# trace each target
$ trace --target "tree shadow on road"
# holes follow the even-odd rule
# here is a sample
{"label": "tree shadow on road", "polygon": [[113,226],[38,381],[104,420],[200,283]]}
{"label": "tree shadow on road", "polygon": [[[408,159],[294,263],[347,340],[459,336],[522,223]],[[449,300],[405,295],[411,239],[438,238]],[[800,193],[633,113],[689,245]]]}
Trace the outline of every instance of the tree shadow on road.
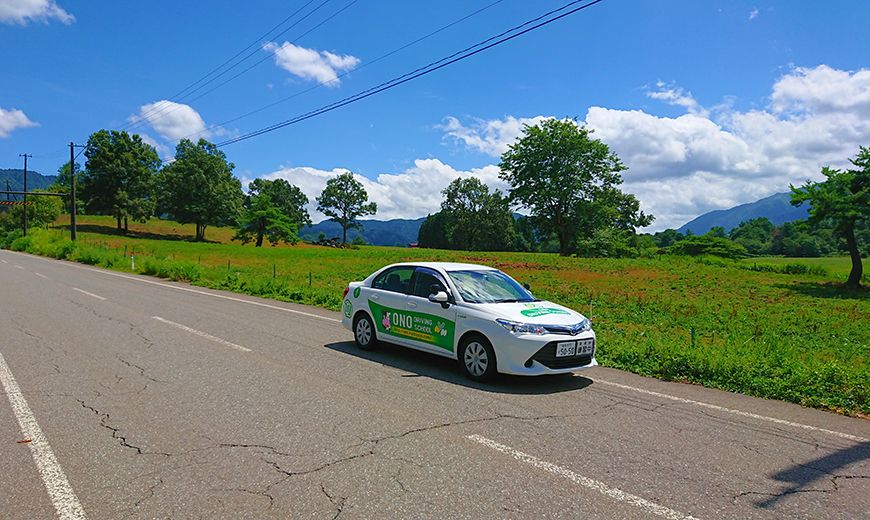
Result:
{"label": "tree shadow on road", "polygon": [[436,355],[386,343],[380,343],[376,349],[371,351],[360,350],[353,341],[326,343],[326,348],[408,372],[401,377],[426,377],[488,392],[514,394],[551,394],[583,389],[592,384],[592,380],[573,374],[527,377],[499,374],[492,383],[480,383],[469,380],[460,371],[456,361]]}
{"label": "tree shadow on road", "polygon": [[[782,491],[768,496],[754,503],[758,508],[771,509],[779,502],[790,495],[806,492],[816,492],[820,493],[833,492],[838,489],[838,480],[859,478],[870,479],[870,470],[864,469],[863,474],[851,474],[847,471],[848,467],[861,462],[870,460],[870,442],[862,442],[828,454],[815,460],[804,463],[797,463],[771,476],[773,480],[785,483],[788,487]],[[826,481],[830,483],[823,486],[816,486],[821,481]]]}

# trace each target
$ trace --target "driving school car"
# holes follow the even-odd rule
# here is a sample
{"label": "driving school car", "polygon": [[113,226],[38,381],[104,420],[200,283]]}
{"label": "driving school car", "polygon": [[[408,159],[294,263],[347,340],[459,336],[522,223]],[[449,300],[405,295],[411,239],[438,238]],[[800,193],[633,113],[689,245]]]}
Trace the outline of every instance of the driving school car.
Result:
{"label": "driving school car", "polygon": [[568,373],[598,365],[595,359],[596,336],[587,318],[571,309],[546,301],[537,300],[529,290],[498,269],[474,264],[423,262],[393,264],[380,269],[362,281],[349,283],[343,298],[343,325],[353,332],[356,344],[363,349],[371,349],[381,340],[458,360],[463,371],[472,380],[488,380],[498,373],[521,375],[536,375]]}

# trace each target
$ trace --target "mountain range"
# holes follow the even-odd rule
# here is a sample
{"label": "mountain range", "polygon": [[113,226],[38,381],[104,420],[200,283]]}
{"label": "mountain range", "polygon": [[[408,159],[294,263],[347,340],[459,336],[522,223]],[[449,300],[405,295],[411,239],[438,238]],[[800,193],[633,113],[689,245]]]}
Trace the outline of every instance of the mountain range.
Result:
{"label": "mountain range", "polygon": [[683,234],[689,231],[696,235],[706,234],[713,227],[720,226],[724,228],[726,232],[736,227],[743,221],[766,216],[775,226],[792,221],[806,219],[808,215],[809,205],[805,204],[797,207],[790,205],[790,193],[778,193],[754,202],[739,205],[729,209],[712,211],[701,215],[680,227],[678,231]]}
{"label": "mountain range", "polygon": [[[7,180],[8,182],[8,191],[23,191],[24,186],[23,183],[24,171],[21,169],[0,169],[0,190],[7,190]],[[28,170],[27,175],[28,187],[28,191],[39,189],[45,189],[55,182],[58,176],[50,175],[44,175],[37,172]],[[6,196],[0,196],[0,199],[5,200]],[[9,197],[14,200],[15,196]]]}
{"label": "mountain range", "polygon": [[[364,219],[357,221],[362,225],[361,229],[348,229],[348,242],[359,236],[368,244],[384,246],[406,246],[417,241],[419,229],[426,217],[415,219],[396,219],[388,220]],[[326,238],[342,237],[342,227],[336,222],[325,220],[311,226],[304,227],[299,234],[303,240],[316,241],[322,232]]]}

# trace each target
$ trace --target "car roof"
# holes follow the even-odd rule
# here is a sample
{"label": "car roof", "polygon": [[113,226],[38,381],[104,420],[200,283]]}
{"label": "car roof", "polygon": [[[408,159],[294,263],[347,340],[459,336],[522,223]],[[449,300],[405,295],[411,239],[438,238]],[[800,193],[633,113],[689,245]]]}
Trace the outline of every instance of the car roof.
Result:
{"label": "car roof", "polygon": [[404,262],[390,265],[389,267],[403,266],[403,265],[419,267],[429,267],[437,270],[450,271],[473,270],[496,270],[493,267],[475,264],[450,262]]}

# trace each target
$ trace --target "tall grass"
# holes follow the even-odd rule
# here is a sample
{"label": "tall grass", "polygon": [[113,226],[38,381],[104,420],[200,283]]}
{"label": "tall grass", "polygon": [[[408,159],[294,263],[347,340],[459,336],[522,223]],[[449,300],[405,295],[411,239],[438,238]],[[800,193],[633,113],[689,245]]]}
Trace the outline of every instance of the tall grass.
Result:
{"label": "tall grass", "polygon": [[285,301],[304,303],[339,310],[342,292],[348,282],[361,279],[385,264],[401,261],[458,261],[480,263],[500,268],[521,281],[530,283],[536,296],[569,306],[591,317],[599,338],[598,359],[602,364],[664,379],[685,381],[852,414],[870,412],[870,292],[849,292],[837,286],[843,276],[828,266],[821,268],[788,267],[801,261],[784,261],[774,268],[760,268],[746,262],[665,256],[651,259],[581,259],[531,253],[488,253],[378,247],[343,250],[310,246],[263,248],[222,243],[200,243],[84,233],[75,246],[52,231],[34,231],[25,239],[13,237],[6,247],[130,272],[130,254],[136,255],[136,272]]}

